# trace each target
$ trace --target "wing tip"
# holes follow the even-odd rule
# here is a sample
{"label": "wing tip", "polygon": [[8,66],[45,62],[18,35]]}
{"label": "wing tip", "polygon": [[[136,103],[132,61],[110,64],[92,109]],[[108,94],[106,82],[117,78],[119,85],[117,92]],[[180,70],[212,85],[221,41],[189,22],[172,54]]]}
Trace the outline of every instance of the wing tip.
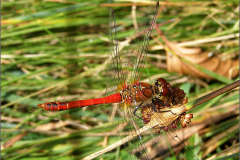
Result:
{"label": "wing tip", "polygon": [[159,0],[158,0],[156,4],[156,9],[160,8],[159,7]]}
{"label": "wing tip", "polygon": [[114,15],[114,10],[111,8],[110,12],[112,15],[113,17]]}

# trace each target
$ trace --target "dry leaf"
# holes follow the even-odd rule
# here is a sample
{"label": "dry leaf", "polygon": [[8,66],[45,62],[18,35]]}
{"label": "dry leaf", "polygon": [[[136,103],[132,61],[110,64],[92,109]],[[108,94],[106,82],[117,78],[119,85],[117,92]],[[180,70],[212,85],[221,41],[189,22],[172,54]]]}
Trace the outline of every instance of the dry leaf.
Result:
{"label": "dry leaf", "polygon": [[228,78],[233,78],[239,75],[239,71],[238,67],[236,70],[236,67],[240,65],[238,59],[236,60],[229,59],[224,61],[219,58],[216,56],[211,57],[209,56],[209,52],[202,51],[201,48],[195,47],[197,48],[189,48],[181,47],[169,41],[164,37],[162,36],[164,41],[169,48],[175,53],[179,56],[175,56],[169,51],[167,51],[167,68],[169,72],[177,72],[181,74],[190,75],[194,77],[212,79],[214,78],[209,76],[197,69],[192,65],[187,64],[180,59],[179,57],[181,57],[195,64],[197,64],[204,68],[205,68],[210,71],[214,72],[222,76],[224,76]]}
{"label": "dry leaf", "polygon": [[24,136],[28,134],[28,132],[25,132],[21,133],[11,139],[7,141],[2,145],[1,146],[1,150],[12,146],[13,145],[18,141],[22,139]]}
{"label": "dry leaf", "polygon": [[[237,60],[233,60],[229,59],[225,61],[220,60],[218,57],[214,56],[215,57],[210,57],[208,56],[208,52],[202,52],[200,48],[193,48],[189,49],[189,48],[180,47],[170,42],[167,43],[168,47],[172,49],[173,47],[174,49],[172,50],[180,57],[176,56],[175,56],[169,52],[167,52],[167,67],[168,71],[173,72],[177,72],[182,74],[189,75],[200,78],[214,79],[213,78],[200,71],[193,66],[185,63],[179,58],[182,57],[191,62],[199,65],[211,71],[223,76],[228,77],[234,78],[238,75],[239,69],[235,70],[231,73],[229,73],[229,70],[234,67],[239,66],[239,61]],[[228,75],[231,74],[231,76]]]}

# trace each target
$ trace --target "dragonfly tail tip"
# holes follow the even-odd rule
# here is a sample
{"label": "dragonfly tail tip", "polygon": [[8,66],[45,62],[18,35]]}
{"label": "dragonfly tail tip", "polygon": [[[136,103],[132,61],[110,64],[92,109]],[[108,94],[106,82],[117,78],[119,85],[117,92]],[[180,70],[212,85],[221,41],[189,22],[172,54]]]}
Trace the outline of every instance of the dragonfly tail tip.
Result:
{"label": "dragonfly tail tip", "polygon": [[44,104],[38,104],[38,108],[44,108]]}

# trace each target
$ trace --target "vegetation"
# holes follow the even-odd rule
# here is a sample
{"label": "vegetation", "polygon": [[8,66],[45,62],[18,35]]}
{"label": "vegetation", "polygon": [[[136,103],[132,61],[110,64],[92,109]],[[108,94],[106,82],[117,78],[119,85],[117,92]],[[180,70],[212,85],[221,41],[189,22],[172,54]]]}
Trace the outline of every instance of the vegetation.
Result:
{"label": "vegetation", "polygon": [[[108,26],[109,8],[114,8],[119,42],[124,41],[134,33],[134,20],[139,20],[150,2],[143,3],[132,1],[113,1],[94,0],[90,2],[79,0],[28,0],[10,1],[2,0],[1,73],[1,144],[2,148],[1,155],[3,159],[80,159],[97,151],[119,140],[118,134],[114,131],[114,127],[108,120],[108,115],[112,107],[107,105],[102,105],[53,113],[37,108],[37,104],[47,102],[94,98],[104,96],[106,81],[105,71],[108,54]],[[238,59],[239,53],[239,2],[234,0],[226,1],[178,1],[172,0],[167,2],[160,1],[160,7],[164,6],[156,21],[163,34],[169,41],[179,43],[187,42],[183,46],[190,48],[196,47],[213,54],[223,61],[229,59]],[[189,111],[195,115],[190,126],[196,126],[191,138],[186,143],[189,149],[199,158],[205,159],[209,158],[238,159],[239,147],[239,90],[235,90],[217,97]],[[173,72],[167,72],[166,52],[161,44],[165,44],[162,38],[157,31],[153,29],[148,51],[146,67],[143,71],[141,80],[152,83],[157,77],[163,77],[173,86],[177,86],[184,90],[191,101],[238,80],[236,77],[218,78],[214,72],[206,72],[215,79],[198,78]],[[98,158],[109,159],[128,159],[128,153],[122,145],[112,151],[102,155]],[[234,67],[228,70],[230,74],[239,68]]]}

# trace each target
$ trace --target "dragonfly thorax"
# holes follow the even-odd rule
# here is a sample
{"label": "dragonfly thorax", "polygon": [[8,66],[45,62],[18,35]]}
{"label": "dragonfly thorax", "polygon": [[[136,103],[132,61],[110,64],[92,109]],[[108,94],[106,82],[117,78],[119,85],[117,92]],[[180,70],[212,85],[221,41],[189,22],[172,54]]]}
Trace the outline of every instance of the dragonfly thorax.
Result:
{"label": "dragonfly thorax", "polygon": [[153,86],[147,83],[141,82],[137,82],[139,83],[136,83],[129,85],[125,87],[120,91],[122,98],[123,101],[132,102],[138,102],[151,100],[151,99],[155,93]]}

